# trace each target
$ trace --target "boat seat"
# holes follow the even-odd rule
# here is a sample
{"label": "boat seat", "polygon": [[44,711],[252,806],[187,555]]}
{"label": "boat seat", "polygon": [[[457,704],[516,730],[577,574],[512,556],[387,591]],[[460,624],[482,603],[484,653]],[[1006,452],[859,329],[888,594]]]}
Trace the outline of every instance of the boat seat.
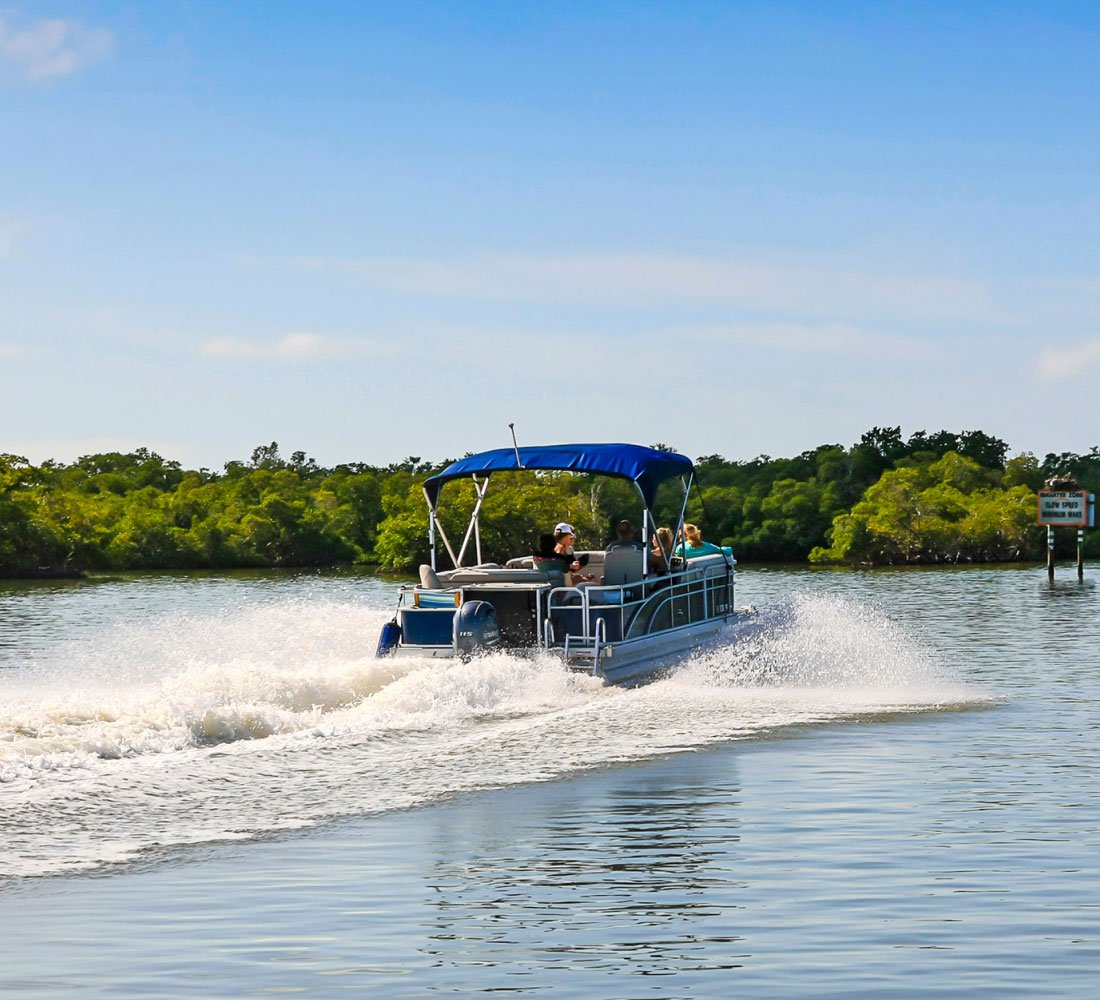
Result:
{"label": "boat seat", "polygon": [[[575,553],[578,555],[585,555],[589,557],[586,566],[582,572],[587,574],[589,573],[598,578],[602,575],[605,553],[601,550],[594,551],[588,550]],[[513,568],[534,569],[533,555],[510,558],[505,564],[507,568]]]}
{"label": "boat seat", "polygon": [[603,584],[607,587],[640,582],[644,576],[644,554],[642,550],[628,547],[614,548],[605,554],[602,565]]}
{"label": "boat seat", "polygon": [[581,572],[585,574],[592,574],[598,581],[603,574],[603,571],[606,555],[603,550],[587,550],[576,554],[581,555],[586,555],[589,557],[587,563]]}
{"label": "boat seat", "polygon": [[637,587],[627,588],[623,585],[639,583],[644,579],[644,551],[629,547],[617,547],[607,552],[603,562],[603,586],[624,586],[619,597],[619,602],[629,602],[638,599],[641,589]]}
{"label": "boat seat", "polygon": [[444,572],[438,575],[444,586],[452,587],[475,584],[510,583],[545,583],[550,581],[550,574],[530,569],[506,568],[475,568],[467,569],[463,568]]}
{"label": "boat seat", "polygon": [[736,560],[723,554],[716,553],[692,557],[685,560],[682,567],[686,571],[688,579],[695,579],[703,576],[705,571],[720,567],[731,567],[736,564]]}
{"label": "boat seat", "polygon": [[444,585],[440,578],[428,563],[419,565],[419,577],[421,586],[426,589],[444,589]]}

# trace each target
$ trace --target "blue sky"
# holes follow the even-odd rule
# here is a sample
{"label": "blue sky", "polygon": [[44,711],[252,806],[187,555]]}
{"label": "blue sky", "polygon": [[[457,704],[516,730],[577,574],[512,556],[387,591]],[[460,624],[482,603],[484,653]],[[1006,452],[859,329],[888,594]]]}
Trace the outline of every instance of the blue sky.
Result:
{"label": "blue sky", "polygon": [[1100,442],[1093,392],[1100,380],[1100,11],[1089,4],[375,2],[371,3],[0,3],[0,449],[38,460],[145,445],[191,466],[217,467],[272,439],[326,463],[448,457],[508,443],[511,420],[522,444],[584,439],[665,442],[690,455],[792,455],[825,442],[851,444],[868,428],[985,430],[1020,451],[1085,450]]}

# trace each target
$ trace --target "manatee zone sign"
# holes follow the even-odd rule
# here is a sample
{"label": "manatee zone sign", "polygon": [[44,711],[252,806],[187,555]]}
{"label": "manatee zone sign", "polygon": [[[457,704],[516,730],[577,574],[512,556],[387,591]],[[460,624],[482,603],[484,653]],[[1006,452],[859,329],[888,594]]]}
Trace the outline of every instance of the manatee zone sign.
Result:
{"label": "manatee zone sign", "polygon": [[1095,505],[1088,491],[1075,490],[1065,491],[1039,491],[1038,496],[1038,524],[1053,527],[1094,527]]}
{"label": "manatee zone sign", "polygon": [[1086,490],[1066,489],[1061,490],[1047,489],[1038,492],[1038,524],[1047,526],[1047,561],[1048,577],[1053,585],[1054,575],[1054,527],[1077,527],[1077,578],[1083,581],[1084,571],[1084,528],[1095,526],[1095,495]]}

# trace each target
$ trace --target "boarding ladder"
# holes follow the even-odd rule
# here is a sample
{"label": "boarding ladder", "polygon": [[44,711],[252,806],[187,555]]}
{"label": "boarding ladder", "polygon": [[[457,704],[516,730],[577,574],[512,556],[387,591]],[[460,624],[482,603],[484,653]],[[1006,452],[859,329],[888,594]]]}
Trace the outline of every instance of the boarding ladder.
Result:
{"label": "boarding ladder", "polygon": [[582,636],[577,636],[566,634],[563,651],[565,660],[570,664],[583,665],[591,664],[591,674],[596,675],[600,674],[606,639],[606,622],[600,619],[595,622],[594,634],[590,640]]}

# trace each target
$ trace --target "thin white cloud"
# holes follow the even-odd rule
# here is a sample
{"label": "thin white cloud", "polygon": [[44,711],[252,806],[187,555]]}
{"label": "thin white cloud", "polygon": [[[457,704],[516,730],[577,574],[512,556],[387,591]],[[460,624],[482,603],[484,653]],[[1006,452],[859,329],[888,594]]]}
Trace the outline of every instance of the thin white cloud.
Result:
{"label": "thin white cloud", "polygon": [[[758,365],[779,365],[804,371],[837,370],[838,364],[851,369],[891,371],[939,359],[937,347],[912,337],[879,328],[840,323],[749,323],[699,324],[635,329],[625,333],[607,333],[581,327],[542,328],[493,324],[471,324],[419,323],[414,333],[404,328],[393,332],[394,340],[414,342],[448,371],[464,373],[456,379],[466,386],[468,379],[492,380],[497,392],[516,385],[521,393],[532,393],[541,383],[536,373],[544,370],[549,357],[571,358],[579,371],[600,372],[620,370],[624,364],[652,377],[685,363],[695,373],[701,364],[708,372],[726,370],[751,358]],[[620,383],[634,393],[638,384],[630,381]],[[600,393],[613,391],[610,385],[601,385]]]}
{"label": "thin white cloud", "polygon": [[108,57],[112,51],[114,42],[111,32],[100,28],[90,28],[75,20],[45,19],[28,22],[19,27],[12,26],[7,18],[0,14],[0,66],[8,66],[19,76],[31,82],[36,82],[70,75]]}
{"label": "thin white cloud", "polygon": [[461,260],[417,258],[302,258],[297,262],[304,267],[350,273],[371,287],[406,294],[480,300],[639,305],[690,303],[834,318],[886,317],[984,322],[1009,320],[981,282],[942,275],[882,273],[822,265],[753,262],[727,258],[697,258],[639,254],[544,257],[516,256],[484,256]]}
{"label": "thin white cloud", "polygon": [[21,345],[8,343],[0,343],[0,359],[10,359],[18,357],[22,355],[24,351]]}
{"label": "thin white cloud", "polygon": [[735,344],[784,353],[815,353],[831,356],[909,360],[926,358],[932,355],[930,346],[915,338],[878,329],[866,328],[847,323],[780,323],[732,324],[682,328],[662,331],[661,337],[670,343],[688,341]]}
{"label": "thin white cloud", "polygon": [[199,345],[199,352],[203,355],[228,358],[295,361],[335,359],[374,354],[386,354],[395,353],[394,345],[380,340],[338,339],[310,332],[292,332],[274,340],[263,341],[224,337],[207,339]]}
{"label": "thin white cloud", "polygon": [[1039,376],[1045,381],[1057,381],[1071,378],[1092,367],[1100,364],[1100,338],[1092,338],[1073,348],[1047,350],[1039,356]]}

